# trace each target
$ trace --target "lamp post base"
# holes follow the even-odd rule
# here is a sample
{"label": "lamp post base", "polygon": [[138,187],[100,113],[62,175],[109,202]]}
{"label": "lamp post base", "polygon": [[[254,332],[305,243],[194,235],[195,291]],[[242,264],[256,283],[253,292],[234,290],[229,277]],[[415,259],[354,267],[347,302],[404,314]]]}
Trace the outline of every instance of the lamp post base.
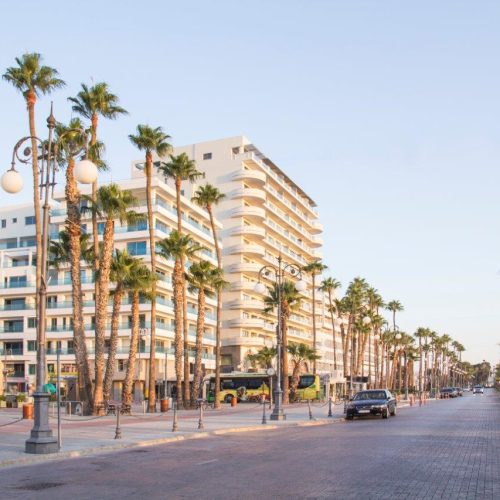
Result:
{"label": "lamp post base", "polygon": [[58,452],[58,445],[57,438],[53,436],[52,431],[49,425],[49,399],[50,397],[48,393],[38,393],[38,392],[33,395],[34,399],[34,425],[31,431],[31,437],[25,441],[25,452],[31,454],[49,454]]}
{"label": "lamp post base", "polygon": [[282,421],[286,420],[286,415],[283,408],[282,403],[282,393],[281,389],[279,389],[275,391],[275,405],[273,411],[270,416],[270,420],[275,421]]}

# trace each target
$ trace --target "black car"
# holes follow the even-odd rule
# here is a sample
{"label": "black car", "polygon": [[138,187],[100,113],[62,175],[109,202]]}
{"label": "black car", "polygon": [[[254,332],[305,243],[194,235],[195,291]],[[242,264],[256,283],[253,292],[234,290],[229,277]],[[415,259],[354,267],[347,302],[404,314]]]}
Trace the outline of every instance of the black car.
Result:
{"label": "black car", "polygon": [[380,415],[386,419],[390,416],[396,416],[396,410],[397,402],[394,396],[386,389],[376,389],[358,392],[350,402],[346,405],[346,419],[351,421],[355,417],[359,417],[371,415]]}

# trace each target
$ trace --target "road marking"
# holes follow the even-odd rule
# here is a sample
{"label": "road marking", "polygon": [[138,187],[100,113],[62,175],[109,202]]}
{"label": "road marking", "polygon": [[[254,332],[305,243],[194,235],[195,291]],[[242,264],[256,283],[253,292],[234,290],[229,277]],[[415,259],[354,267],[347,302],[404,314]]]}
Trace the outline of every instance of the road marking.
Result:
{"label": "road marking", "polygon": [[218,459],[214,459],[212,460],[206,461],[196,464],[198,466],[205,465],[213,463],[218,462]]}

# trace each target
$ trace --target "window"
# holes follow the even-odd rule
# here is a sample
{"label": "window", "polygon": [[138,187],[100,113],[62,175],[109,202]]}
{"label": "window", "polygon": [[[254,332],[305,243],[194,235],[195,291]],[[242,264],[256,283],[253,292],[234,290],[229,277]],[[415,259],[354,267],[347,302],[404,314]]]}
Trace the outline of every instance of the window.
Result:
{"label": "window", "polygon": [[118,359],[118,371],[121,372],[125,371],[126,369],[126,360],[124,360],[120,359],[119,361]]}
{"label": "window", "polygon": [[17,223],[17,218],[12,218],[12,223]]}
{"label": "window", "polygon": [[[31,352],[35,352],[36,350],[36,341],[28,341],[27,344],[27,350]],[[33,318],[28,318],[31,319],[35,319]]]}
{"label": "window", "polygon": [[36,318],[32,317],[30,318],[28,318],[28,328],[36,328],[37,324]]}
{"label": "window", "polygon": [[203,160],[211,160],[212,158],[212,153],[210,152],[208,153],[204,153],[203,156]]}
{"label": "window", "polygon": [[35,364],[31,364],[29,365],[29,369],[28,371],[29,375],[35,375],[36,373],[36,366]]}
{"label": "window", "polygon": [[29,216],[25,217],[25,225],[34,225],[35,223],[35,216]]}
{"label": "window", "polygon": [[139,255],[145,255],[147,249],[146,245],[146,241],[138,241],[136,242],[131,242],[127,243],[127,249],[129,254],[134,256]]}
{"label": "window", "polygon": [[98,228],[98,233],[99,235],[103,235],[105,226],[105,223],[103,222],[101,222],[97,224]]}
{"label": "window", "polygon": [[6,219],[2,219],[1,222],[1,227],[4,228],[6,227]]}

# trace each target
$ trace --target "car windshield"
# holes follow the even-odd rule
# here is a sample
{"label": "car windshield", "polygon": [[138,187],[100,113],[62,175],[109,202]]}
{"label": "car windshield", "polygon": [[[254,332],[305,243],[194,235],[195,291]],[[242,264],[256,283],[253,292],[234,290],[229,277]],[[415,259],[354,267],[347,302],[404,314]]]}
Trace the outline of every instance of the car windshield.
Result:
{"label": "car windshield", "polygon": [[370,392],[361,392],[355,395],[354,399],[355,401],[372,400],[379,400],[386,399],[386,395],[385,392],[381,391],[372,391]]}

